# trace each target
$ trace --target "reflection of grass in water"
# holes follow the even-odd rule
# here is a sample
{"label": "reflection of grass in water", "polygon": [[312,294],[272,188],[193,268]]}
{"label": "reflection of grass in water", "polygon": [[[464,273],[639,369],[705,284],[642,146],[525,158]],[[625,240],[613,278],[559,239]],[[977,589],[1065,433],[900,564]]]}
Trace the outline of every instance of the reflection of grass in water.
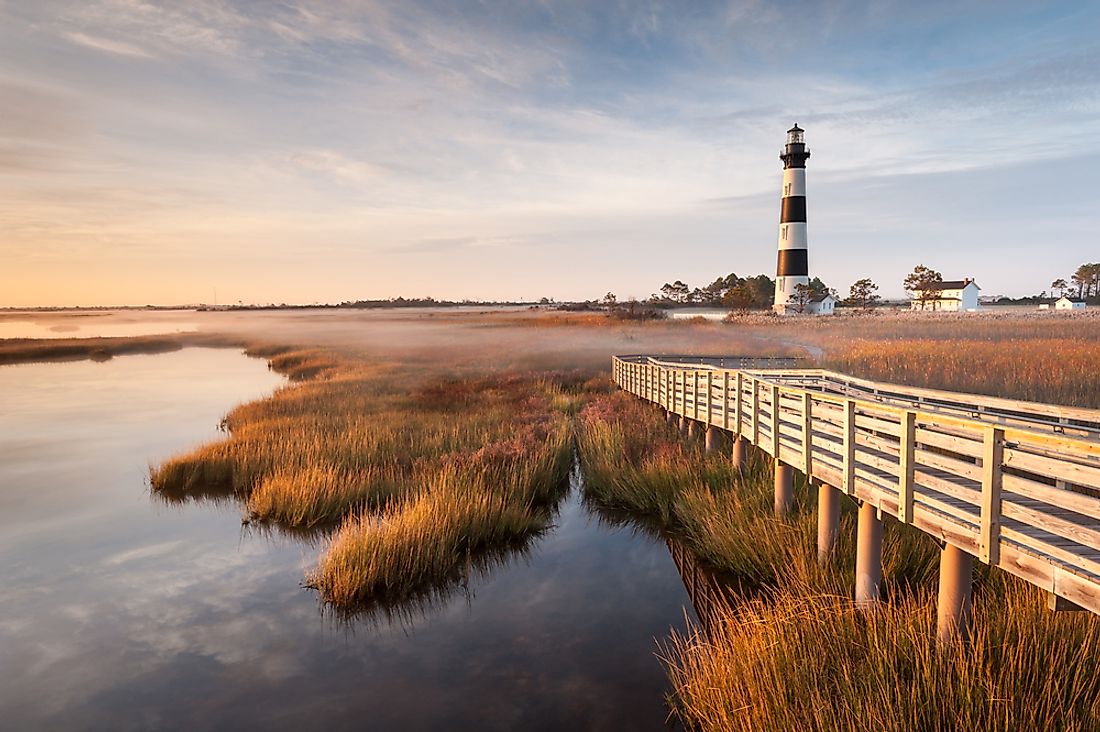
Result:
{"label": "reflection of grass in water", "polygon": [[589,501],[614,509],[636,512],[650,528],[668,532],[739,589],[734,604],[720,606],[707,630],[674,637],[664,653],[675,692],[672,704],[690,728],[759,730],[764,729],[1095,729],[1100,722],[1100,619],[1090,615],[1053,615],[1044,609],[1042,593],[1009,576],[978,565],[975,637],[963,653],[935,653],[935,600],[938,548],[929,537],[891,521],[884,538],[885,606],[872,613],[858,613],[852,605],[855,525],[850,509],[842,518],[841,541],[834,559],[823,569],[816,564],[816,521],[813,501],[803,484],[790,519],[773,518],[771,473],[761,460],[740,476],[730,469],[728,455],[704,455],[700,442],[689,443],[663,421],[658,410],[622,393],[594,398],[581,414],[578,439]]}
{"label": "reflection of grass in water", "polygon": [[106,361],[116,356],[136,354],[156,354],[176,351],[189,346],[224,347],[243,347],[243,342],[238,338],[205,334],[174,334],[151,336],[55,339],[9,339],[0,341],[0,365],[37,362],[53,362],[89,359],[96,361]]}
{"label": "reflection of grass in water", "polygon": [[361,512],[345,521],[309,581],[329,600],[342,607],[378,598],[397,599],[416,594],[423,588],[454,577],[468,557],[489,548],[509,545],[545,528],[550,515],[539,507],[554,503],[562,493],[569,440],[568,428],[562,428],[529,453],[501,462],[441,470],[419,493],[376,514]]}
{"label": "reflection of grass in water", "polygon": [[475,597],[477,583],[515,561],[528,561],[533,543],[545,534],[546,528],[541,528],[507,544],[470,552],[456,563],[453,572],[447,577],[433,580],[415,588],[410,588],[399,596],[377,596],[365,601],[346,604],[326,603],[322,612],[353,630],[364,626],[368,628],[390,626],[410,629],[420,620],[446,608],[457,598],[464,597],[468,603]]}
{"label": "reflection of grass in water", "polygon": [[519,544],[547,526],[549,508],[561,497],[572,437],[572,418],[588,389],[578,378],[527,372],[453,376],[422,369],[411,372],[394,365],[364,363],[319,350],[271,351],[272,367],[303,381],[233,411],[224,421],[230,437],[173,459],[151,470],[152,489],[169,501],[233,496],[245,506],[249,522],[308,530],[339,525],[309,581],[327,600],[343,608],[359,607],[425,597],[452,583],[470,557]]}

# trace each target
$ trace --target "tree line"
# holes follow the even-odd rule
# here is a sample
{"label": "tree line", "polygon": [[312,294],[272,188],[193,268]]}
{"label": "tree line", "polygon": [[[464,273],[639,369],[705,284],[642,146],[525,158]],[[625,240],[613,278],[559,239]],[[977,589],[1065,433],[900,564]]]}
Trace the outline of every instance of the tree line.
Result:
{"label": "tree line", "polygon": [[1091,298],[1100,297],[1100,263],[1087,263],[1079,266],[1069,280],[1062,278],[1055,279],[1051,284],[1051,295],[1056,289],[1060,297],[1072,294],[1075,288],[1077,298],[1083,300]]}

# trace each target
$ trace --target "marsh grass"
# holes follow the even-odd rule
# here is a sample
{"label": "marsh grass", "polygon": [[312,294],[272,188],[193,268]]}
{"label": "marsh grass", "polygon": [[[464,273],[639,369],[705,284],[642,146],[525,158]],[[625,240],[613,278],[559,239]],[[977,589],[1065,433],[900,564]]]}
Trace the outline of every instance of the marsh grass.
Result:
{"label": "marsh grass", "polygon": [[330,601],[343,608],[377,601],[391,602],[421,595],[439,585],[457,581],[470,559],[496,547],[516,545],[546,529],[557,501],[568,487],[567,478],[572,435],[564,420],[546,441],[505,460],[491,459],[443,469],[415,495],[375,513],[363,511],[345,521],[309,581]]}
{"label": "marsh grass", "polygon": [[564,488],[573,437],[572,420],[591,388],[585,375],[523,372],[462,374],[368,361],[321,349],[256,348],[249,352],[268,357],[272,368],[296,380],[270,397],[238,407],[223,420],[228,436],[151,468],[152,491],[175,503],[197,497],[232,495],[244,505],[247,523],[275,525],[298,531],[317,529],[334,533],[309,581],[327,601],[344,608],[425,596],[454,581],[472,557],[522,543],[545,528]]}
{"label": "marsh grass", "polygon": [[1035,337],[1017,340],[994,339],[990,340],[945,341],[936,339],[907,339],[883,341],[859,341],[834,349],[827,358],[827,365],[837,371],[885,382],[966,392],[1079,407],[1100,408],[1100,344],[1095,337],[1081,336],[1071,338]]}
{"label": "marsh grass", "polygon": [[727,606],[707,628],[674,635],[663,650],[674,691],[671,702],[689,728],[732,730],[840,730],[869,729],[903,732],[917,730],[1095,730],[1100,724],[1100,630],[1094,617],[1086,614],[1052,614],[1045,609],[1041,592],[1001,574],[987,592],[977,595],[970,644],[941,650],[935,644],[935,598],[929,590],[869,612],[857,611],[846,597],[787,589]]}
{"label": "marsh grass", "polygon": [[246,344],[240,338],[213,334],[186,333],[179,334],[126,337],[111,337],[56,339],[0,339],[0,365],[87,360],[106,361],[116,356],[140,354],[156,354],[172,352],[187,347],[242,347]]}
{"label": "marsh grass", "polygon": [[578,438],[590,501],[614,511],[628,511],[685,546],[724,582],[726,591],[711,598],[721,608],[704,618],[704,626],[673,636],[662,653],[673,685],[671,704],[688,728],[735,730],[926,730],[1097,729],[1100,724],[1100,620],[1087,613],[1055,615],[1046,610],[1041,592],[1000,572],[978,564],[975,585],[975,624],[971,644],[943,653],[935,648],[935,600],[939,547],[921,532],[888,519],[883,552],[885,603],[872,613],[859,612],[852,606],[855,516],[850,506],[842,514],[839,547],[826,567],[816,565],[815,493],[798,484],[792,515],[780,521],[772,516],[772,473],[758,456],[741,475],[730,469],[728,453],[705,455],[701,440],[687,441],[651,406],[620,393],[596,397],[581,413]]}
{"label": "marsh grass", "polygon": [[[578,439],[588,498],[604,508],[629,511],[638,519],[676,538],[712,569],[748,593],[795,580],[820,592],[850,593],[854,584],[849,567],[854,566],[854,508],[849,506],[842,515],[841,540],[833,560],[823,569],[816,562],[816,489],[811,492],[802,480],[796,481],[795,501],[790,516],[780,520],[773,516],[773,482],[771,465],[753,450],[745,472],[733,470],[726,450],[707,455],[700,440],[684,441],[674,427],[667,426],[657,409],[623,393],[595,396],[581,414]],[[921,532],[895,523],[884,535],[884,576],[887,593],[907,592],[911,585],[935,580],[939,548]]]}

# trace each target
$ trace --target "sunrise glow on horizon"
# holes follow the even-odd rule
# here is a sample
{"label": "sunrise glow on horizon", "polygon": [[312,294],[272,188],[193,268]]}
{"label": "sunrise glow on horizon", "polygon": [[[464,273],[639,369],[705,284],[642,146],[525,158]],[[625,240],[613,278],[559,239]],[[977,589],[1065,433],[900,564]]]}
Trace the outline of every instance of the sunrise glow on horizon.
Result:
{"label": "sunrise glow on horizon", "polygon": [[306,2],[103,0],[0,1],[0,307],[202,303],[305,303],[393,297],[500,299],[646,297],[673,279],[700,286],[723,274],[774,274],[781,164],[776,157],[792,122],[803,127],[814,156],[808,177],[811,272],[844,293],[855,279],[873,277],[886,297],[901,296],[903,276],[920,262],[953,279],[975,276],[985,294],[1032,295],[1099,254],[1093,232],[1095,137],[1100,117],[1100,6],[1088,3],[558,3]]}

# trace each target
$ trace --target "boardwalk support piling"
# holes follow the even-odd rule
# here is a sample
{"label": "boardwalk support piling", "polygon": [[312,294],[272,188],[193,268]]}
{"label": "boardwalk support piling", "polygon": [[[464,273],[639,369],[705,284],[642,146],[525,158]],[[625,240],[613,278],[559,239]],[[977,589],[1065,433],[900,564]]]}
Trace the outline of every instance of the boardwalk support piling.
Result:
{"label": "boardwalk support piling", "polygon": [[777,459],[774,463],[774,505],[775,515],[780,518],[786,517],[789,513],[793,502],[793,483],[794,469]]}
{"label": "boardwalk support piling", "polygon": [[708,426],[705,433],[705,449],[708,454],[718,449],[721,439],[721,434],[719,430],[713,426]]}
{"label": "boardwalk support piling", "polygon": [[687,435],[688,439],[693,439],[696,435],[698,431],[699,423],[694,420],[688,420]]}
{"label": "boardwalk support piling", "polygon": [[679,418],[679,431],[681,435],[687,435],[688,431],[688,425],[689,419],[685,416],[681,415]]}
{"label": "boardwalk support piling", "polygon": [[818,486],[818,514],[817,537],[818,561],[821,565],[826,564],[835,549],[839,534],[839,522],[841,494],[836,488],[821,482]]}
{"label": "boardwalk support piling", "polygon": [[937,641],[942,647],[966,640],[971,607],[973,556],[950,544],[945,544],[940,558],[937,623]]}
{"label": "boardwalk support piling", "polygon": [[675,413],[670,410],[666,410],[666,422],[670,425],[675,425],[677,417]]}
{"label": "boardwalk support piling", "polygon": [[864,501],[861,505],[858,517],[855,601],[858,608],[872,608],[880,601],[880,593],[882,574],[882,550],[883,522],[878,514],[878,510],[870,501]]}
{"label": "boardwalk support piling", "polygon": [[742,436],[737,436],[733,443],[732,452],[732,467],[739,472],[743,472],[746,468],[748,442]]}

